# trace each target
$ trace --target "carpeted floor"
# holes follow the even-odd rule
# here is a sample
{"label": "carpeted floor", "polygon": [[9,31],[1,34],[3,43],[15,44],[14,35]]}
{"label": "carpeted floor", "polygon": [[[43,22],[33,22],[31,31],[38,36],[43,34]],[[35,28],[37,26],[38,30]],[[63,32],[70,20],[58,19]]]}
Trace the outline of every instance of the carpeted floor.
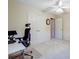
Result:
{"label": "carpeted floor", "polygon": [[[42,55],[37,51],[33,48],[28,48],[27,50],[26,48],[26,53],[28,53],[30,54],[29,51],[32,51],[32,54],[31,54],[33,57],[33,59],[37,59],[41,57]],[[28,56],[24,56],[24,59],[30,59],[30,57]],[[27,52],[27,51],[28,51],[29,52]]]}

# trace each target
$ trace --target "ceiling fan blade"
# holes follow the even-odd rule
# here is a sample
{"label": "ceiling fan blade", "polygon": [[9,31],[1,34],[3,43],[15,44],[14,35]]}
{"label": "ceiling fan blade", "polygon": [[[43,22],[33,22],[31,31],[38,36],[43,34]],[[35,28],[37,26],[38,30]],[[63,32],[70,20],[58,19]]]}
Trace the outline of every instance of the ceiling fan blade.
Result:
{"label": "ceiling fan blade", "polygon": [[47,12],[53,10],[55,10],[59,7],[55,6],[50,7],[46,8],[42,11]]}
{"label": "ceiling fan blade", "polygon": [[66,12],[70,12],[70,8],[66,7],[62,7],[62,9]]}
{"label": "ceiling fan blade", "polygon": [[71,8],[67,6],[63,6],[60,8],[66,9],[67,8]]}
{"label": "ceiling fan blade", "polygon": [[57,4],[61,7],[63,5],[63,1],[61,0],[59,0],[59,4]]}

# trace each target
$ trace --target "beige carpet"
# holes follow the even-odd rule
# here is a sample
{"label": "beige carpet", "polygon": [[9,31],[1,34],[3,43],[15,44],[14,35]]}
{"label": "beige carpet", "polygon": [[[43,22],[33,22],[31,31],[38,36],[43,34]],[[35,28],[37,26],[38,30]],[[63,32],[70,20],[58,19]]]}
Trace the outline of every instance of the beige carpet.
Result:
{"label": "beige carpet", "polygon": [[[29,48],[25,50],[27,54],[28,53],[30,54],[29,51],[32,51],[32,54],[31,54],[33,57],[33,59],[37,59],[41,57],[42,55],[37,51],[33,48]],[[32,59],[28,56],[24,56],[24,59]],[[27,51],[28,51],[28,52],[27,52]]]}

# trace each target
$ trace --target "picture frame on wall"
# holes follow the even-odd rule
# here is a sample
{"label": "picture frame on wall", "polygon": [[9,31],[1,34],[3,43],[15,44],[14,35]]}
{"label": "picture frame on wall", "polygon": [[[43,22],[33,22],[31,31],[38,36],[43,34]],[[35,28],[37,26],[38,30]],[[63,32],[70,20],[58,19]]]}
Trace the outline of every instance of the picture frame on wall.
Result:
{"label": "picture frame on wall", "polygon": [[46,25],[50,25],[50,19],[46,19]]}

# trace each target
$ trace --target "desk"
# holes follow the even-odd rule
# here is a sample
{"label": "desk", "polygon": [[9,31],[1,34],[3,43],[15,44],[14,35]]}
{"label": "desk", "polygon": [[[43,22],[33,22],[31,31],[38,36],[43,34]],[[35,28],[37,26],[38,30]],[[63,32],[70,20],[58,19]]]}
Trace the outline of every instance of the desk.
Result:
{"label": "desk", "polygon": [[[25,47],[21,44],[23,43],[18,43],[19,40],[16,40],[16,42],[12,44],[8,44],[8,51],[9,59],[23,59],[24,57],[24,55],[23,55]],[[15,57],[18,56],[20,58]],[[19,52],[21,53],[18,53]]]}
{"label": "desk", "polygon": [[18,39],[16,42],[12,44],[8,44],[8,55],[16,52],[22,50],[26,49],[25,48],[22,44],[23,43],[18,43]]}

